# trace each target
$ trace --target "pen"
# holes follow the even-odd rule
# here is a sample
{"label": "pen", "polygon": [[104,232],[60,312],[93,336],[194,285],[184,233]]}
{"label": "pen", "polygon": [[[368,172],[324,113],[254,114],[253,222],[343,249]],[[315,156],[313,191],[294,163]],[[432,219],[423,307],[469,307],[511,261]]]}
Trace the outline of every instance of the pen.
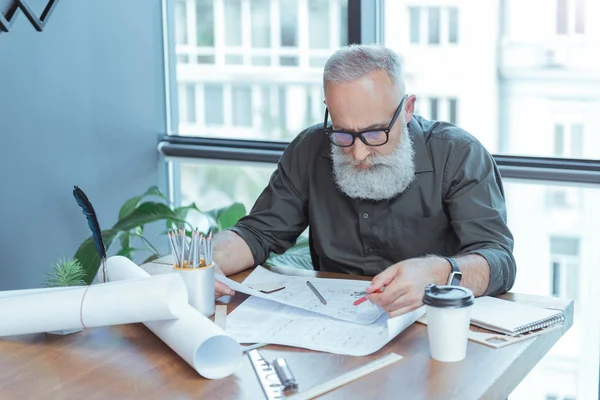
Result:
{"label": "pen", "polygon": [[[356,306],[360,305],[361,304],[367,300],[367,298],[368,297],[364,296],[354,302],[353,305]],[[385,289],[385,287],[381,287],[383,288],[379,288],[373,293],[383,293],[383,292]]]}
{"label": "pen", "polygon": [[307,281],[307,284],[311,290],[324,305],[328,304],[327,303],[327,302],[314,286],[310,281]]}

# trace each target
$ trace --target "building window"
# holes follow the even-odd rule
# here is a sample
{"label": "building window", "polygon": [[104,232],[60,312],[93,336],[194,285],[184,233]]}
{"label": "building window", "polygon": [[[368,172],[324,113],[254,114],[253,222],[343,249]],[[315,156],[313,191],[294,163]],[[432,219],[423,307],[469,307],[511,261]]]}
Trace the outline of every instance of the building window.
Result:
{"label": "building window", "polygon": [[421,27],[420,20],[420,8],[416,7],[409,7],[409,15],[410,37],[410,43],[417,44],[420,42],[420,31]]}
{"label": "building window", "polygon": [[439,119],[438,118],[439,99],[435,98],[431,98],[430,101],[430,119],[435,120]]}
{"label": "building window", "polygon": [[453,124],[457,124],[457,111],[458,113],[457,106],[457,100],[455,99],[448,99],[448,113],[449,115],[448,120]]}
{"label": "building window", "polygon": [[553,296],[559,297],[563,297],[576,300],[578,296],[580,257],[580,238],[556,236],[550,238],[551,266],[551,292]]}
{"label": "building window", "polygon": [[195,15],[196,23],[196,41],[197,46],[214,46],[214,35],[213,0],[196,0],[196,11]]}
{"label": "building window", "polygon": [[186,5],[185,1],[177,1],[175,4],[175,31],[176,45],[185,45],[188,43],[187,28],[187,14]]}
{"label": "building window", "polygon": [[281,46],[286,47],[298,47],[298,15],[297,11],[298,7],[297,0],[280,0],[280,13],[281,29],[280,34]]}
{"label": "building window", "polygon": [[585,0],[556,0],[556,31],[558,35],[577,34],[585,34]]}
{"label": "building window", "polygon": [[205,126],[224,125],[224,93],[222,84],[204,84],[204,122]]}
{"label": "building window", "polygon": [[428,44],[440,44],[440,7],[430,7],[428,10]]}
{"label": "building window", "polygon": [[557,122],[554,127],[554,155],[557,157],[563,157],[580,158],[583,156],[584,136],[584,129],[583,124],[576,122]]}
{"label": "building window", "polygon": [[426,44],[433,45],[454,44],[458,44],[459,11],[457,7],[418,7],[412,6],[407,8],[408,14],[408,35],[410,44]]}
{"label": "building window", "polygon": [[247,85],[238,85],[232,87],[232,123],[234,126],[247,127],[252,126],[252,94],[251,87]]}
{"label": "building window", "polygon": [[449,30],[448,35],[448,42],[455,44],[458,42],[458,8],[454,7],[450,7],[448,10],[448,26]]}
{"label": "building window", "polygon": [[580,34],[584,34],[585,32],[585,13],[584,0],[575,0],[575,33]]}
{"label": "building window", "polygon": [[270,27],[271,13],[269,0],[255,0],[250,3],[251,35],[251,41],[252,47],[259,48],[269,48],[271,45],[271,31]]}
{"label": "building window", "polygon": [[428,98],[423,98],[415,103],[415,113],[431,120],[447,121],[453,124],[458,124],[458,100],[455,98],[450,98],[430,97]]}
{"label": "building window", "polygon": [[180,85],[178,92],[179,94],[179,111],[180,109],[179,117],[181,122],[187,124],[192,124],[196,123],[196,88],[194,84],[188,84],[186,85]]}
{"label": "building window", "polygon": [[224,16],[227,23],[224,27],[225,29],[225,44],[228,46],[242,46],[242,7],[241,0],[228,0],[224,2]]}
{"label": "building window", "polygon": [[568,7],[567,0],[557,0],[557,34],[568,34]]}
{"label": "building window", "polygon": [[330,3],[319,0],[309,0],[308,6],[309,16],[308,15],[309,22],[309,47],[312,49],[326,49],[330,47],[329,23],[330,17]]}

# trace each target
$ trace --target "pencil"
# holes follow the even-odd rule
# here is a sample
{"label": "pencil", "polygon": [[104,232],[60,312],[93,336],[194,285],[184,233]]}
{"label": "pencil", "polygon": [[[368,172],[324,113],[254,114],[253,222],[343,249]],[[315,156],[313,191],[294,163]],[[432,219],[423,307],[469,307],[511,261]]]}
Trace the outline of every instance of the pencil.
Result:
{"label": "pencil", "polygon": [[[367,300],[367,298],[368,297],[364,296],[354,302],[353,305],[356,306],[360,305],[361,304]],[[374,293],[383,293],[383,290],[386,288],[384,287],[385,288],[380,288],[375,291]]]}
{"label": "pencil", "polygon": [[327,303],[327,302],[314,286],[310,281],[306,281],[307,284],[311,290],[324,305],[328,304]]}

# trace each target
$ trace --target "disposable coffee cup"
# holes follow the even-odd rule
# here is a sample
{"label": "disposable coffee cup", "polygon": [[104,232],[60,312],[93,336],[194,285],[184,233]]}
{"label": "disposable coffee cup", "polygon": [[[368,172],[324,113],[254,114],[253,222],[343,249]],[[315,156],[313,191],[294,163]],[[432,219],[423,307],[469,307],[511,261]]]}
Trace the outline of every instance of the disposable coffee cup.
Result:
{"label": "disposable coffee cup", "polygon": [[215,312],[215,264],[193,268],[184,268],[174,267],[174,271],[181,275],[186,285],[188,294],[188,300],[190,305],[206,317],[211,317]]}
{"label": "disposable coffee cup", "polygon": [[471,313],[474,297],[470,289],[457,286],[438,286],[431,284],[426,287],[423,302],[426,306],[426,315],[430,352],[432,358],[438,361],[447,362],[457,362],[463,360],[466,354]]}

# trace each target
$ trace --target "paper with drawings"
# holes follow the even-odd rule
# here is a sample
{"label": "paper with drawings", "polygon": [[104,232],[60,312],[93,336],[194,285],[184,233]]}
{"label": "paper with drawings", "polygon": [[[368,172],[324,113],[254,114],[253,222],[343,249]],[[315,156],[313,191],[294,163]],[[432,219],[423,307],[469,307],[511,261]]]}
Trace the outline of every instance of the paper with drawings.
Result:
{"label": "paper with drawings", "polygon": [[407,314],[390,319],[386,314],[381,315],[374,323],[366,325],[337,320],[294,307],[256,297],[250,297],[228,315],[226,332],[241,343],[265,343],[286,345],[339,354],[358,356],[368,355],[380,349],[425,313],[424,307]]}
{"label": "paper with drawings", "polygon": [[[234,290],[254,296],[317,313],[341,320],[362,324],[370,324],[374,322],[384,313],[382,309],[369,302],[365,302],[358,306],[354,306],[353,302],[361,296],[352,296],[356,292],[363,291],[369,286],[370,282],[357,280],[314,278],[284,275],[272,272],[259,265],[241,284],[221,275],[215,275],[216,279],[227,285]],[[285,287],[284,289],[267,294],[248,287],[254,283],[264,283],[266,282],[275,282]],[[322,304],[308,286],[306,281],[310,281],[327,301],[326,305]]]}

